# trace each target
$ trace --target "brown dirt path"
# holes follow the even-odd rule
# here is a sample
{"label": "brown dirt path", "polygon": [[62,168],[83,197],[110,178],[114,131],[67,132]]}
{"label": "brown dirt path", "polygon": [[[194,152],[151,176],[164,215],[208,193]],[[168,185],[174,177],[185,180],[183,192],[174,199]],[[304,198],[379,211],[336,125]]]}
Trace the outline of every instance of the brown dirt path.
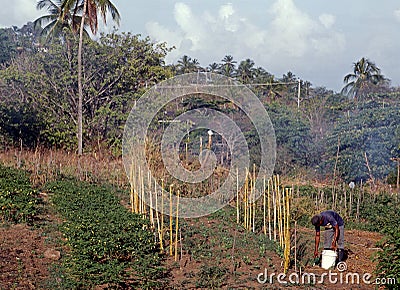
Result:
{"label": "brown dirt path", "polygon": [[0,289],[43,289],[43,284],[49,275],[48,268],[58,258],[55,250],[50,247],[47,237],[43,235],[43,231],[30,228],[27,224],[7,225],[0,225]]}

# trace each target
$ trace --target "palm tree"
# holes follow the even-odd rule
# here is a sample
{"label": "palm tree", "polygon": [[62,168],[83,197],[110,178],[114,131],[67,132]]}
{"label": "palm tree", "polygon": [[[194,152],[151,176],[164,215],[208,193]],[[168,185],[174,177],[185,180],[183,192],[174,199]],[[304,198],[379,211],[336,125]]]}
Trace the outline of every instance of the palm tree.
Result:
{"label": "palm tree", "polygon": [[[57,27],[66,25],[67,19],[71,20],[70,24],[75,32],[79,26],[78,64],[78,116],[77,120],[78,126],[78,154],[82,156],[83,142],[82,115],[83,107],[82,66],[82,56],[84,31],[85,24],[89,26],[93,34],[96,34],[98,29],[98,15],[100,15],[105,24],[106,21],[107,12],[110,12],[112,19],[119,25],[120,16],[118,10],[110,0],[65,0],[61,1],[51,0],[39,0],[37,6],[39,10],[47,7],[51,15],[43,18],[43,20],[50,20],[50,27]],[[76,20],[81,20],[79,25]]]}
{"label": "palm tree", "polygon": [[236,74],[240,81],[244,83],[250,83],[250,81],[254,79],[256,75],[255,76],[255,72],[254,65],[255,65],[254,61],[250,59],[246,59],[246,60],[240,62],[239,66],[238,67],[237,72]]}
{"label": "palm tree", "polygon": [[222,59],[221,72],[221,73],[225,75],[225,76],[232,77],[234,76],[236,61],[234,61],[232,56],[231,55],[227,55]]}
{"label": "palm tree", "polygon": [[347,74],[344,78],[344,83],[346,84],[343,88],[341,92],[346,95],[355,98],[355,99],[362,95],[366,93],[374,86],[385,83],[388,81],[381,73],[380,69],[372,62],[368,59],[363,57],[358,62],[354,63],[353,73]]}
{"label": "palm tree", "polygon": [[258,67],[254,69],[255,81],[258,83],[273,83],[274,81],[274,76],[261,67]]}
{"label": "palm tree", "polygon": [[273,86],[267,86],[264,84],[273,84],[274,82],[274,76],[261,67],[258,67],[252,70],[254,70],[254,82],[259,84],[261,83],[265,85],[263,86],[259,86],[253,87],[253,90],[258,93],[256,94],[259,95],[269,95]]}
{"label": "palm tree", "polygon": [[82,6],[79,6],[79,2],[75,2],[75,7],[71,7],[71,10],[67,11],[63,11],[63,1],[57,0],[40,0],[37,2],[36,9],[41,10],[46,9],[49,13],[40,17],[34,21],[34,28],[40,27],[42,28],[41,35],[59,35],[64,28],[71,28],[75,33],[78,29],[81,21],[81,17],[76,13],[82,10]]}
{"label": "palm tree", "polygon": [[214,62],[215,63],[209,64],[209,67],[208,65],[207,70],[208,72],[215,73],[219,72],[219,69],[220,65]]}
{"label": "palm tree", "polygon": [[[96,34],[98,29],[98,15],[100,15],[106,25],[106,18],[107,12],[110,12],[113,20],[119,25],[120,16],[117,8],[113,5],[111,1],[107,0],[80,0],[83,1],[83,8],[80,29],[78,51],[78,92],[79,96],[78,103],[78,155],[82,155],[83,144],[82,129],[82,102],[83,98],[82,77],[82,58],[83,38],[85,21],[87,21],[90,27],[93,34]],[[76,2],[73,0],[65,0],[65,5],[71,5],[70,3]]]}
{"label": "palm tree", "polygon": [[282,78],[282,82],[291,83],[291,82],[295,82],[296,80],[296,76],[290,71],[288,71],[286,75],[285,73]]}
{"label": "palm tree", "polygon": [[197,59],[193,59],[190,57],[186,55],[185,54],[182,58],[177,61],[177,66],[176,64],[178,74],[183,74],[192,72],[196,72],[200,69],[200,64],[198,60]]}

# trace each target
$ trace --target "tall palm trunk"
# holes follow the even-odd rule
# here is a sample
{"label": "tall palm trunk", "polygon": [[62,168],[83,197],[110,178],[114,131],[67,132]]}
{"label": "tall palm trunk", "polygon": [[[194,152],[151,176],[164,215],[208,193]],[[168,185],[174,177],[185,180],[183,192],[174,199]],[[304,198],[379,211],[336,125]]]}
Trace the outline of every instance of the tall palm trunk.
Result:
{"label": "tall palm trunk", "polygon": [[82,73],[82,58],[83,38],[84,24],[85,22],[87,6],[87,1],[89,0],[84,0],[84,4],[83,9],[81,21],[79,38],[78,55],[78,119],[77,117],[78,123],[78,155],[82,155],[83,147],[83,130],[82,125],[83,119],[82,114],[83,116],[83,108],[82,110],[83,102],[83,96]]}

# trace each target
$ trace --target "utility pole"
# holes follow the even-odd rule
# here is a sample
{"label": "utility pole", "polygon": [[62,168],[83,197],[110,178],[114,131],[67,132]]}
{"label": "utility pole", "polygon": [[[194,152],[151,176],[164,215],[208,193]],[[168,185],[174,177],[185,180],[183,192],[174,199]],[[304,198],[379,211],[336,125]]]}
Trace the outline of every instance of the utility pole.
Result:
{"label": "utility pole", "polygon": [[298,91],[297,100],[298,110],[300,106],[300,95],[301,85],[301,81],[299,77],[298,82]]}
{"label": "utility pole", "polygon": [[210,150],[211,150],[212,142],[212,138],[213,132],[212,130],[208,130],[208,132],[207,132],[209,137],[208,140],[208,144],[207,148]]}
{"label": "utility pole", "polygon": [[397,177],[396,188],[399,189],[400,187],[400,157],[394,157],[390,159],[393,160],[391,161],[397,162]]}

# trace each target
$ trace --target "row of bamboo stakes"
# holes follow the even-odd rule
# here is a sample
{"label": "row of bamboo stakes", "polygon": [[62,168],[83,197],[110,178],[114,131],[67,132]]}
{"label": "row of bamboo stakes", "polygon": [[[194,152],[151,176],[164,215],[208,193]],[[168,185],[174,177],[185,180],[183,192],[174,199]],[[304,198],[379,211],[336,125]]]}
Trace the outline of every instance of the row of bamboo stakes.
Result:
{"label": "row of bamboo stakes", "polygon": [[243,224],[244,228],[252,232],[256,232],[256,212],[260,207],[256,202],[261,200],[262,204],[261,206],[263,221],[263,233],[271,240],[277,241],[283,251],[284,261],[284,271],[287,272],[290,264],[291,235],[290,222],[290,206],[293,192],[292,188],[285,188],[280,185],[279,175],[275,175],[268,179],[263,178],[262,191],[262,198],[256,199],[257,183],[257,179],[255,167],[253,167],[253,172],[246,170],[245,183],[241,194],[237,179],[236,214],[237,224]]}
{"label": "row of bamboo stakes", "polygon": [[[133,163],[130,170],[130,194],[131,212],[142,215],[144,219],[149,218],[151,229],[157,228],[157,234],[160,247],[160,251],[164,251],[164,236],[166,231],[168,231],[169,245],[169,255],[174,257],[176,262],[178,259],[178,245],[180,238],[178,240],[179,226],[179,209],[180,193],[178,189],[177,193],[177,200],[175,208],[174,208],[172,200],[173,190],[173,185],[169,185],[169,209],[168,211],[164,208],[165,190],[164,179],[161,180],[161,203],[158,202],[158,184],[156,179],[152,178],[151,172],[147,172],[147,184],[146,184],[143,171],[140,167],[136,168]],[[169,214],[169,224],[168,228],[165,228],[165,222],[164,218],[165,214]],[[146,200],[150,201],[147,207]],[[175,230],[174,227],[174,215],[175,217]],[[155,202],[153,207],[153,198]],[[161,208],[158,207],[160,203]]]}
{"label": "row of bamboo stakes", "polygon": [[[256,232],[256,217],[262,216],[263,220],[263,233],[271,239],[278,242],[284,254],[284,270],[287,271],[290,263],[290,242],[291,238],[290,227],[290,201],[292,197],[292,188],[283,188],[280,183],[279,174],[268,179],[264,178],[261,187],[257,182],[256,169],[254,165],[252,171],[246,169],[246,175],[244,185],[240,186],[238,178],[237,179],[236,211],[237,223],[242,225],[247,230]],[[130,172],[130,196],[131,210],[133,213],[142,214],[144,218],[149,218],[151,228],[156,230],[157,236],[161,251],[165,251],[164,242],[165,238],[168,239],[169,251],[169,255],[174,257],[176,262],[178,259],[178,245],[181,240],[179,226],[179,209],[180,191],[177,192],[175,207],[172,202],[173,190],[173,185],[166,186],[163,178],[161,181],[161,191],[158,185],[157,180],[153,178],[149,171],[146,175],[140,167],[136,168],[133,163]],[[169,209],[164,208],[164,202],[169,196]],[[166,229],[165,215],[169,215],[169,221],[168,226]],[[262,198],[256,199],[256,192],[262,192]],[[153,207],[153,200],[155,204]],[[146,201],[148,201],[148,207]]]}

